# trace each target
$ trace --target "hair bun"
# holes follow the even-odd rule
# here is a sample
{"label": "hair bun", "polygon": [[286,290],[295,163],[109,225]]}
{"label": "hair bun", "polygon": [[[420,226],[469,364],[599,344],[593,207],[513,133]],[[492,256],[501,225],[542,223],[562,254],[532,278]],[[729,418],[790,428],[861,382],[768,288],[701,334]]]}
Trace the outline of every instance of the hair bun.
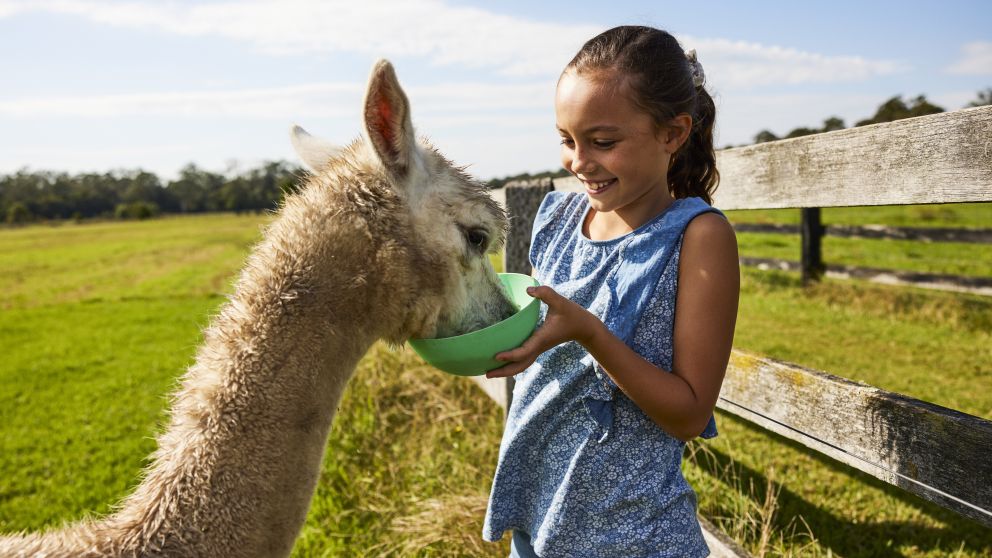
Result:
{"label": "hair bun", "polygon": [[703,86],[705,79],[705,74],[702,66],[697,59],[697,54],[695,49],[691,49],[685,53],[692,75],[692,79],[693,83],[696,88]]}

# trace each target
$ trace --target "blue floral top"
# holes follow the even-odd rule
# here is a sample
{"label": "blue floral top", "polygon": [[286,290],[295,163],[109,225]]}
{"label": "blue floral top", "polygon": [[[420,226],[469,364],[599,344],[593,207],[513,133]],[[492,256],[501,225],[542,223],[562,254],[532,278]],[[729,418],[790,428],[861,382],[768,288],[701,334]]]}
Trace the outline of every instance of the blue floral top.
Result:
{"label": "blue floral top", "polygon": [[[624,395],[581,345],[570,341],[541,354],[533,365],[517,376],[483,530],[484,540],[497,541],[508,528],[526,532],[540,557],[701,557],[709,554],[697,520],[695,493],[682,476],[680,465],[685,443],[665,432]],[[698,198],[680,199],[632,233],[605,241],[591,241],[580,232],[589,206],[585,195],[551,192],[544,200],[535,219],[530,257],[538,280],[598,315],[610,330],[646,359],[664,370],[671,370],[673,359],[673,332],[680,246],[687,223],[703,212],[719,212]],[[715,424],[712,419],[701,436],[716,436]]]}

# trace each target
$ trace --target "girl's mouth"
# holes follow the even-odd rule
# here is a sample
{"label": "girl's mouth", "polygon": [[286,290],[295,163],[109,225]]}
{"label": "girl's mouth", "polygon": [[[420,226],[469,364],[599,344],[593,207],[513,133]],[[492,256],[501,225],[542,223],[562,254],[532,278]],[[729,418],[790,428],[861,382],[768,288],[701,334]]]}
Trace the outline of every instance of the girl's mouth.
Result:
{"label": "girl's mouth", "polygon": [[617,182],[616,177],[608,180],[595,182],[591,181],[583,181],[586,187],[586,191],[591,195],[596,196],[600,195],[612,186]]}

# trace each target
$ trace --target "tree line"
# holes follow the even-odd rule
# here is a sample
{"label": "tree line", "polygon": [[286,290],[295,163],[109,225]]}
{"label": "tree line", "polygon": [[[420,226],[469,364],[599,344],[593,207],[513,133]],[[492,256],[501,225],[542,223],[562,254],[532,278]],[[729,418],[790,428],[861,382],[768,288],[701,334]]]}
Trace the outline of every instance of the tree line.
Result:
{"label": "tree line", "polygon": [[[929,102],[924,95],[920,95],[907,101],[900,95],[891,98],[880,105],[872,117],[857,121],[853,126],[858,127],[873,124],[896,121],[901,119],[945,112],[945,109]],[[780,138],[768,130],[761,130],[754,138],[754,143],[760,143],[809,135],[843,129],[845,128],[843,120],[835,116],[825,119],[823,126],[818,128],[798,127]],[[964,108],[983,106],[992,104],[992,88],[988,88],[978,93],[976,99],[967,104]]]}
{"label": "tree line", "polygon": [[165,183],[155,174],[141,170],[123,170],[100,173],[69,174],[61,172],[21,170],[13,174],[0,176],[0,218],[11,225],[42,220],[105,218],[143,219],[166,213],[192,213],[226,211],[243,212],[258,212],[276,207],[285,195],[298,188],[302,168],[277,160],[232,176],[227,176],[201,169],[192,164],[183,168],[176,179]]}

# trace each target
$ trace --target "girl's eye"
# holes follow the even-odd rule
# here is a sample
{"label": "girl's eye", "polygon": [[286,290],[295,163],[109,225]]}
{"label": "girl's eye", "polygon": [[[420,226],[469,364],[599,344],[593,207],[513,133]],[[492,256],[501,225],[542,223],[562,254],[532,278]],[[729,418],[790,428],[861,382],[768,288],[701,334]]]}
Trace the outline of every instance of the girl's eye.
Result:
{"label": "girl's eye", "polygon": [[597,148],[608,149],[612,147],[616,144],[616,140],[594,140],[593,143]]}
{"label": "girl's eye", "polygon": [[560,144],[568,147],[572,147],[574,144],[574,140],[573,140],[569,138],[562,138],[560,142]]}

